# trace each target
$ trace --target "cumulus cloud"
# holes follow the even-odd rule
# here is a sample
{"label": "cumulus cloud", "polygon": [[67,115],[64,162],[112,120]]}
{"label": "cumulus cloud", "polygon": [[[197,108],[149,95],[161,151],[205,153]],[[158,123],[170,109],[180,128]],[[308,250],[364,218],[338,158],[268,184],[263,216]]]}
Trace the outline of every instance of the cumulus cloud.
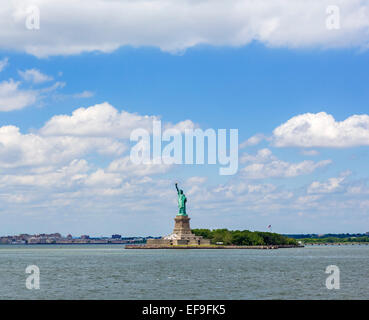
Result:
{"label": "cumulus cloud", "polygon": [[324,160],[317,162],[306,160],[296,163],[292,163],[280,160],[275,156],[272,153],[269,149],[262,149],[255,155],[244,154],[241,158],[241,162],[251,163],[242,168],[241,171],[242,175],[247,178],[252,179],[281,178],[295,177],[301,175],[309,174],[319,168],[329,165],[333,161],[329,160]]}
{"label": "cumulus cloud", "polygon": [[[82,0],[67,0],[54,2],[51,6],[49,0],[35,0],[31,1],[3,2],[0,17],[0,48],[19,50],[41,57],[52,55],[64,55],[95,51],[110,52],[124,45],[136,46],[154,46],[169,52],[178,52],[199,44],[206,44],[218,46],[243,46],[255,40],[270,46],[298,48],[315,46],[325,48],[348,47],[359,47],[366,48],[368,44],[369,14],[369,5],[360,0],[336,0],[334,4],[340,8],[340,30],[328,30],[326,26],[327,7],[332,4],[329,0],[312,1],[296,0],[255,1],[247,0],[203,0],[199,1],[187,0],[170,1],[166,0],[141,0],[131,1],[91,0],[87,2]],[[30,5],[38,6],[40,13],[41,26],[39,30],[31,32],[25,28],[25,22],[30,13],[28,9]]]}
{"label": "cumulus cloud", "polygon": [[[85,108],[79,108],[70,115],[60,115],[52,117],[42,128],[31,133],[22,133],[17,126],[6,126],[0,127],[0,167],[7,168],[49,166],[59,165],[90,154],[102,155],[113,158],[106,172],[125,172],[125,175],[149,175],[155,173],[162,173],[168,170],[171,166],[164,165],[134,165],[127,156],[121,157],[127,151],[131,132],[135,129],[142,128],[152,132],[153,120],[160,119],[156,116],[141,115],[124,111],[119,111],[108,103],[104,103]],[[187,120],[174,124],[164,122],[163,126],[183,130],[189,127],[194,127],[194,122]]]}
{"label": "cumulus cloud", "polygon": [[307,190],[308,194],[332,193],[335,192],[341,191],[343,190],[343,186],[342,184],[351,173],[350,171],[345,171],[347,172],[340,173],[342,174],[338,177],[329,178],[328,181],[324,182],[315,181],[313,182],[309,185]]}
{"label": "cumulus cloud", "polygon": [[154,116],[143,116],[136,114],[123,111],[120,112],[108,103],[107,102],[99,104],[86,108],[80,108],[72,112],[72,115],[58,115],[51,118],[40,131],[43,135],[51,135],[58,136],[62,135],[75,136],[110,136],[122,138],[129,138],[132,131],[137,128],[143,128],[147,129],[151,127],[153,120],[158,120],[158,117]]}
{"label": "cumulus cloud", "polygon": [[[121,112],[106,102],[85,108],[80,108],[76,110],[70,115],[58,115],[51,118],[40,131],[41,135],[56,136],[66,135],[71,136],[110,137],[114,137],[122,139],[128,139],[133,129],[143,128],[151,132],[153,125],[153,121],[161,119],[157,116],[141,115],[127,112],[123,110]],[[173,128],[182,131],[187,128],[194,128],[195,124],[190,120],[185,120],[176,124],[164,123],[164,129]]]}
{"label": "cumulus cloud", "polygon": [[19,71],[19,74],[25,81],[32,82],[36,84],[43,83],[43,82],[52,81],[53,79],[52,77],[45,74],[44,74],[37,69],[30,69],[23,71]]}
{"label": "cumulus cloud", "polygon": [[240,144],[239,148],[242,149],[249,146],[254,146],[260,143],[261,141],[269,139],[264,135],[262,134],[256,134]]}
{"label": "cumulus cloud", "polygon": [[186,180],[186,184],[191,186],[192,185],[201,185],[207,181],[207,177],[196,176],[192,176],[194,177],[191,177]]}
{"label": "cumulus cloud", "polygon": [[236,211],[241,212],[240,220],[244,213],[252,211],[262,213],[267,215],[282,208],[286,208],[294,196],[294,192],[281,188],[269,183],[254,183],[246,182],[242,177],[238,177],[220,185],[193,185],[190,189],[186,189],[186,195],[191,198],[191,208],[203,213],[203,210],[222,212],[234,213]]}
{"label": "cumulus cloud", "polygon": [[[125,212],[146,211],[151,208],[150,212],[163,210],[163,204],[170,203],[170,199],[175,200],[175,190],[171,198],[166,189],[172,183],[154,175],[167,172],[174,166],[166,165],[134,165],[127,154],[128,133],[132,126],[131,119],[136,120],[135,125],[152,127],[152,121],[156,116],[144,116],[116,110],[112,105],[102,104],[62,117],[63,121],[47,122],[48,126],[25,134],[16,126],[0,126],[0,200],[7,205],[8,213],[14,208],[15,212],[34,212],[46,210],[49,215],[53,209],[62,214],[68,206],[79,212],[91,212],[91,208],[100,212],[112,211]],[[81,131],[73,131],[73,121],[81,127]],[[179,124],[168,124],[172,127],[183,128],[184,124],[180,122]],[[138,197],[143,198],[137,201]]]}
{"label": "cumulus cloud", "polygon": [[168,123],[164,125],[164,130],[170,129],[174,129],[184,133],[186,129],[194,129],[198,127],[197,125],[190,120],[185,120],[177,123],[176,124]]}
{"label": "cumulus cloud", "polygon": [[[8,112],[25,108],[37,104],[38,106],[42,105],[45,99],[55,94],[57,90],[62,88],[66,85],[64,82],[58,81],[50,85],[39,87],[36,89],[32,88],[32,84],[41,84],[53,80],[53,78],[36,69],[30,69],[23,71],[18,71],[19,76],[22,78],[22,81],[15,81],[11,78],[0,82],[0,112]],[[0,69],[4,67],[7,60],[0,61]],[[90,93],[86,91],[79,97],[86,97]]]}
{"label": "cumulus cloud", "polygon": [[323,112],[314,114],[308,113],[296,116],[292,118],[278,127],[273,132],[273,142],[276,147],[301,147],[305,148],[318,147],[326,147],[337,148],[361,146],[369,146],[369,116],[365,114],[361,115],[353,115],[343,121],[336,121],[333,116]]}
{"label": "cumulus cloud", "polygon": [[247,153],[245,153],[241,156],[240,161],[241,163],[252,162],[261,162],[263,163],[271,160],[275,160],[277,159],[273,154],[271,150],[267,148],[264,148],[257,151],[256,155],[252,155]]}
{"label": "cumulus cloud", "polygon": [[88,186],[110,187],[115,187],[120,186],[123,180],[121,176],[118,174],[110,173],[106,172],[102,169],[98,169],[98,170],[94,172],[86,179],[85,184]]}
{"label": "cumulus cloud", "polygon": [[148,163],[146,164],[135,164],[130,161],[130,156],[125,157],[113,160],[109,165],[106,172],[121,173],[127,176],[149,176],[155,174],[164,173],[168,171],[173,165],[163,164]]}
{"label": "cumulus cloud", "polygon": [[0,186],[8,188],[23,186],[24,187],[58,188],[62,187],[69,188],[80,185],[88,178],[88,174],[89,166],[86,160],[81,159],[79,160],[76,159],[66,164],[55,170],[55,168],[50,168],[44,172],[34,173],[34,172],[15,174],[5,174],[0,176]]}
{"label": "cumulus cloud", "polygon": [[279,160],[275,160],[270,163],[265,164],[261,163],[257,163],[249,165],[242,169],[242,173],[248,178],[253,179],[278,178],[279,177],[295,177],[301,175],[309,174],[317,169],[325,166],[331,163],[331,160],[326,160],[320,161],[316,163],[315,162],[306,160],[298,163],[291,163]]}
{"label": "cumulus cloud", "polygon": [[126,147],[124,143],[110,138],[90,137],[84,137],[84,138],[69,136],[48,137],[34,133],[22,134],[18,128],[14,126],[4,126],[0,128],[0,167],[6,168],[31,167],[60,164],[67,162],[91,152],[103,154],[107,155],[111,154],[115,154],[119,155],[125,151]]}
{"label": "cumulus cloud", "polygon": [[[169,170],[176,167],[175,176],[183,177],[180,166],[157,165],[135,165],[130,162],[127,150],[128,133],[133,121],[135,125],[151,129],[153,120],[159,116],[148,116],[120,111],[107,103],[78,109],[71,114],[52,117],[41,129],[25,133],[15,126],[0,126],[0,199],[4,205],[2,211],[22,218],[23,212],[50,217],[54,212],[56,217],[69,215],[84,222],[83,217],[97,223],[96,216],[107,213],[109,217],[124,215],[141,214],[146,217],[156,214],[152,221],[171,216],[176,207],[176,195],[173,186],[174,178],[170,176]],[[269,148],[261,149],[255,154],[244,154],[241,159],[245,166],[240,173],[222,184],[213,183],[204,176],[186,176],[182,187],[189,198],[189,211],[201,220],[201,213],[207,210],[207,217],[219,215],[227,217],[226,213],[235,215],[249,225],[254,216],[259,222],[261,217],[280,219],[280,215],[292,210],[295,217],[297,212],[302,212],[304,217],[309,218],[308,210],[334,212],[356,208],[365,213],[365,202],[361,201],[360,196],[367,198],[363,185],[355,185],[346,193],[339,193],[340,199],[333,199],[341,188],[336,186],[345,186],[344,177],[349,173],[343,173],[339,177],[320,182],[311,182],[308,188],[298,187],[294,189],[263,182],[255,179],[282,177],[292,177],[310,173],[329,164],[331,160],[315,161],[290,162],[278,159]],[[163,127],[174,127],[180,130],[195,125],[189,120],[173,124],[163,122]],[[348,197],[354,194],[355,199]]]}
{"label": "cumulus cloud", "polygon": [[340,177],[338,178],[331,178],[326,182],[322,182],[314,181],[308,188],[308,193],[330,193],[338,191],[341,187],[341,183],[344,181],[344,177]]}
{"label": "cumulus cloud", "polygon": [[16,82],[11,79],[9,80],[0,82],[0,111],[10,111],[22,109],[35,103],[37,99],[38,95],[37,91],[31,90],[25,90],[20,88],[20,82]]}

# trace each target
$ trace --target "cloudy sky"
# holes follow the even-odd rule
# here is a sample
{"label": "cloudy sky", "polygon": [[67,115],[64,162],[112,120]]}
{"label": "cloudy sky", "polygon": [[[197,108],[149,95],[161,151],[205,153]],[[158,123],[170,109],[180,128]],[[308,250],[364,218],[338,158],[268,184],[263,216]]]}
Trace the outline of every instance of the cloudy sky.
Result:
{"label": "cloudy sky", "polygon": [[[285,0],[268,1],[222,0],[101,0],[27,1],[15,0],[2,4],[0,15],[0,234],[55,232],[98,235],[162,235],[170,233],[177,210],[174,182],[178,181],[187,195],[192,227],[264,230],[271,223],[274,232],[289,233],[368,232],[369,228],[369,71],[369,5],[367,1]],[[151,129],[153,120],[161,119],[164,127],[188,128],[239,129],[239,170],[235,176],[219,176],[217,165],[135,165],[130,162],[130,133],[137,128]],[[339,8],[339,25],[330,19]]]}

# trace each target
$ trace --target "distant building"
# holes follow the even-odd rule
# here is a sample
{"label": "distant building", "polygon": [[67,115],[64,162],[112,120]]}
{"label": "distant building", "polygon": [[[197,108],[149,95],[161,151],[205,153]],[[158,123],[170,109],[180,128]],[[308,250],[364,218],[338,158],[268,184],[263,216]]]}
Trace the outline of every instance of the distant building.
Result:
{"label": "distant building", "polygon": [[54,234],[50,234],[46,235],[46,237],[51,238],[58,238],[56,239],[62,238],[61,234],[59,233],[52,233]]}
{"label": "distant building", "polygon": [[90,236],[88,235],[81,235],[81,239],[90,239]]}
{"label": "distant building", "polygon": [[117,234],[113,234],[111,238],[114,239],[120,239],[123,237],[121,235]]}

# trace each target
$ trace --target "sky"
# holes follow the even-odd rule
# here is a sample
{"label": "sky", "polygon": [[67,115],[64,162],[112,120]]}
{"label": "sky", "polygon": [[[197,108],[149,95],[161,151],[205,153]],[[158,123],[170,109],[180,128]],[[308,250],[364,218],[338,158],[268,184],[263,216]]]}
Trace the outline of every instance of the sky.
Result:
{"label": "sky", "polygon": [[[0,22],[0,235],[59,232],[76,236],[87,234],[98,236],[118,233],[124,236],[169,234],[173,227],[173,219],[178,210],[174,183],[178,182],[188,198],[187,208],[193,228],[222,228],[266,231],[269,224],[276,233],[340,233],[369,231],[369,172],[369,104],[369,3],[365,1],[336,1],[332,10],[332,1],[275,0],[272,5],[269,1],[151,0],[123,1],[104,0],[51,2],[44,0],[14,1],[1,5]],[[160,119],[166,128],[239,129],[238,173],[221,177],[218,164],[193,165],[133,164],[130,160],[130,133],[137,128],[152,130],[152,121]]]}

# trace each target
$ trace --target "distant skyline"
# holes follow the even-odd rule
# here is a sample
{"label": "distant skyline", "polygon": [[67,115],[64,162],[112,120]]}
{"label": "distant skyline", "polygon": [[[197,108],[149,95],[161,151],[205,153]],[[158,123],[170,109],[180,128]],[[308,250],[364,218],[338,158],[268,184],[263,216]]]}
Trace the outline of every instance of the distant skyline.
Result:
{"label": "distant skyline", "polygon": [[[97,12],[91,0],[88,5],[67,0],[49,7],[44,0],[31,2],[40,8],[40,30],[28,30],[24,27],[25,7],[5,4],[0,16],[3,26],[0,36],[0,235],[50,233],[99,236],[118,233],[125,236],[170,234],[177,211],[175,181],[179,182],[188,199],[188,210],[192,228],[223,228],[267,231],[267,225],[273,225],[273,232],[288,234],[307,233],[364,233],[369,231],[369,71],[369,24],[369,6],[361,1],[336,1],[341,10],[341,26],[339,30],[327,30],[325,23],[327,0],[318,3],[289,2],[285,10],[261,0],[259,6],[247,1],[229,0],[226,11],[221,2],[202,1],[198,7],[190,0],[179,0],[171,12],[162,0],[150,2],[158,10],[147,18],[144,1],[101,2],[103,9]],[[219,176],[217,165],[172,165],[133,166],[129,160],[131,130],[140,127],[150,129],[153,119],[161,119],[164,126],[185,127],[239,129],[239,172],[233,176]],[[193,19],[178,13],[185,7],[194,11]],[[208,14],[211,3],[214,15]]]}

